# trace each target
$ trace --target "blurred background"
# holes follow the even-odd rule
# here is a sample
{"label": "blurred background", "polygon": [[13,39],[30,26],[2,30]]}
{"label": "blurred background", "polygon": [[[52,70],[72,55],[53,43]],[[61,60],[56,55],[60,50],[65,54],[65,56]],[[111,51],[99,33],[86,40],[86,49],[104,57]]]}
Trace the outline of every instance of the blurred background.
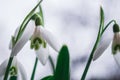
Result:
{"label": "blurred background", "polygon": [[[104,10],[105,16],[105,24],[107,24],[110,20],[115,19],[120,26],[120,0],[43,0],[42,5],[44,15],[45,23],[45,28],[52,32],[58,38],[61,43],[64,43],[68,45],[70,53],[71,63],[70,61],[71,69],[71,80],[80,80],[81,76],[83,72],[89,56],[94,44],[96,39],[99,26],[99,14],[100,6],[102,6]],[[15,30],[22,22],[25,17],[36,4],[38,0],[0,0],[0,38],[0,64],[6,59],[8,59],[11,51],[8,48],[9,43],[11,38]],[[113,55],[111,55],[111,46],[108,47],[108,48],[100,58],[92,63],[88,72],[86,79],[89,80],[120,80],[120,69],[116,63],[113,57]],[[17,56],[18,59],[24,66],[28,76],[28,80],[29,80],[31,75],[36,55],[35,56],[34,50],[30,50],[29,47],[29,43],[30,45],[29,41],[20,52]],[[48,61],[46,65],[44,67],[39,61],[37,68],[35,79],[36,80],[40,80],[40,78],[44,77],[44,76],[52,74],[52,72],[49,61]],[[51,47],[49,50],[52,57],[55,62],[54,63],[56,64],[57,55],[58,55]],[[107,34],[107,36],[112,35],[112,24]]]}

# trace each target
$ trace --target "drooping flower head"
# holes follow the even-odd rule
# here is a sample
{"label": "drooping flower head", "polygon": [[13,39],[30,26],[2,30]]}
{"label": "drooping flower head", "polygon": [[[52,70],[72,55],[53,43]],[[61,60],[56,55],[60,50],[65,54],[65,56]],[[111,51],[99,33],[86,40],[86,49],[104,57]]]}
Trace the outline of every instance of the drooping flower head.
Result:
{"label": "drooping flower head", "polygon": [[[38,17],[33,21],[34,20],[30,20],[30,21],[26,27],[23,33],[20,38],[17,42],[16,44],[12,44],[13,39],[12,41],[11,39],[10,47],[8,48],[12,49],[11,55],[12,57],[17,55],[19,52],[24,46],[27,42],[29,39],[31,42],[31,46],[30,44],[31,49],[34,49],[38,58],[41,62],[43,64],[45,64],[49,56],[48,45],[49,44],[55,51],[59,52],[59,51],[62,46],[62,44],[60,44],[60,43],[52,33],[44,28],[41,23],[41,19],[42,18]],[[17,28],[14,35],[18,34],[18,32],[20,28]],[[16,36],[13,37],[16,38]]]}
{"label": "drooping flower head", "polygon": [[[40,34],[41,34],[40,29],[38,28],[43,27],[41,25],[41,21],[38,17],[35,21],[35,25],[36,25],[34,32],[31,38],[31,47],[30,45],[31,49],[32,49],[38,50],[42,45],[45,49],[46,48],[46,44],[45,40],[43,40]],[[40,25],[40,26],[39,27],[39,25]]]}
{"label": "drooping flower head", "polygon": [[115,23],[113,26],[113,30],[114,34],[113,39],[105,37],[103,40],[104,41],[100,44],[98,46],[93,56],[93,60],[95,60],[99,58],[103,52],[107,49],[111,42],[112,42],[112,54],[114,57],[117,63],[120,65],[120,32],[119,25]]}
{"label": "drooping flower head", "polygon": [[120,65],[120,32],[118,24],[114,24],[113,29],[114,35],[112,45],[112,53],[117,63]]}
{"label": "drooping flower head", "polygon": [[119,27],[117,24],[114,24],[113,29],[114,34],[112,46],[112,53],[115,54],[117,53],[118,50],[119,52],[120,48],[120,40]]}
{"label": "drooping flower head", "polygon": [[[9,72],[9,80],[18,80],[18,78],[23,80],[27,80],[27,75],[23,66],[17,59],[18,58],[14,57],[12,64],[9,70],[10,74]],[[0,66],[0,77],[3,77],[5,73],[7,67],[8,61],[9,60],[5,60]],[[21,77],[20,78],[20,76],[21,76]]]}
{"label": "drooping flower head", "polygon": [[45,64],[49,56],[48,45],[49,44],[55,51],[59,52],[59,51],[61,47],[62,46],[56,38],[55,36],[54,38],[54,35],[43,27],[41,24],[41,18],[37,17],[39,18],[36,18],[35,23],[36,26],[33,34],[31,38],[31,48],[35,50],[36,51],[36,55],[37,55],[39,60],[40,60],[42,64]]}

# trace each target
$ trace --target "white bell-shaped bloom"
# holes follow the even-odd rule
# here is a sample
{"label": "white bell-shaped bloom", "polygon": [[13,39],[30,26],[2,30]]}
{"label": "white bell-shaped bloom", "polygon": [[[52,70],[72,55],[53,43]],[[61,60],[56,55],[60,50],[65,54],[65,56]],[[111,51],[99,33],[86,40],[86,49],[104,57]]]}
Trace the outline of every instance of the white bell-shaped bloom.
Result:
{"label": "white bell-shaped bloom", "polygon": [[110,44],[112,40],[111,37],[104,37],[102,41],[101,42],[100,44],[99,42],[97,49],[96,49],[94,54],[93,57],[93,61],[99,58],[102,54],[103,52],[104,54],[104,52],[108,47]]}
{"label": "white bell-shaped bloom", "polygon": [[112,46],[112,53],[116,61],[119,65],[120,67],[120,32],[118,32],[114,34],[114,36]]}
{"label": "white bell-shaped bloom", "polygon": [[49,55],[49,50],[47,49],[49,49],[47,45],[45,49],[42,45],[37,51],[36,49],[36,55],[42,64],[45,65],[48,59]]}
{"label": "white bell-shaped bloom", "polygon": [[[25,80],[27,80],[27,75],[22,64],[18,61],[16,57],[14,57],[12,64],[10,68],[9,74],[9,78],[13,77],[11,76],[16,76],[17,78],[17,80],[18,80],[19,75],[18,72],[20,73],[21,77],[20,79]],[[8,61],[9,60],[5,60],[0,66],[0,77],[3,77],[5,73],[7,67]]]}
{"label": "white bell-shaped bloom", "polygon": [[[15,45],[13,46],[15,47],[11,46],[11,42],[12,43],[11,41],[9,48],[11,49],[12,47],[11,57],[12,55],[12,57],[17,55],[17,52],[18,54],[21,49],[22,49],[29,39],[31,40],[31,48],[34,48],[37,56],[39,60],[40,60],[42,64],[45,64],[48,58],[49,54],[47,43],[56,51],[59,52],[59,51],[62,46],[53,34],[41,26],[35,26],[35,22],[34,21],[30,21],[27,26],[22,35]],[[15,35],[18,34],[19,28],[17,28],[14,35],[14,38],[16,38],[16,37]]]}
{"label": "white bell-shaped bloom", "polygon": [[113,39],[113,40],[109,37],[110,38],[106,37],[104,38],[102,42],[102,43],[99,44],[93,56],[93,60],[95,60],[99,57],[101,56],[101,55],[107,48],[111,42],[112,40],[112,53],[116,61],[119,65],[120,67],[120,35],[119,26],[116,24],[114,24],[113,29],[114,34]]}
{"label": "white bell-shaped bloom", "polygon": [[20,27],[16,27],[18,28],[16,29],[14,34],[11,39],[9,45],[9,49],[11,50],[13,46],[13,44],[12,43],[14,38],[15,40],[19,31]]}
{"label": "white bell-shaped bloom", "polygon": [[35,49],[36,53],[36,54],[38,58],[41,62],[43,64],[45,64],[49,56],[49,53],[47,43],[56,51],[59,52],[60,49],[62,45],[60,45],[58,40],[53,36],[53,34],[41,26],[37,26],[35,29],[34,33],[31,38],[31,47]]}
{"label": "white bell-shaped bloom", "polygon": [[[15,45],[14,46],[13,48],[12,41],[13,40],[11,40],[9,48],[11,49],[12,48],[11,56],[14,57],[12,56],[16,56],[19,51],[23,48],[26,43],[30,38],[32,35],[34,31],[35,26],[34,21],[31,20],[26,27],[22,35]],[[17,36],[15,35],[17,35],[20,28],[18,27],[15,32],[14,36],[15,40]]]}

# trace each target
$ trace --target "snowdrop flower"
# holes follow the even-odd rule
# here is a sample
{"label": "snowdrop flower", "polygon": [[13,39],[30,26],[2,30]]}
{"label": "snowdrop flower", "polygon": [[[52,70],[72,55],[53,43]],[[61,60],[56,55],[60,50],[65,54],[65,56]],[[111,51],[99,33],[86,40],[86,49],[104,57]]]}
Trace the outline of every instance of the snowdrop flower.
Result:
{"label": "snowdrop flower", "polygon": [[18,52],[22,49],[25,44],[30,38],[34,31],[35,25],[34,26],[34,21],[31,20],[26,27],[26,28],[23,33],[19,40],[18,40],[16,44],[13,44],[16,39],[17,35],[19,31],[20,27],[17,28],[11,40],[9,45],[9,49],[12,49],[11,53],[11,57],[16,56]]}
{"label": "snowdrop flower", "polygon": [[[113,26],[113,30],[114,34],[112,44],[112,53],[117,63],[120,65],[120,32],[118,24],[114,24]],[[95,60],[106,50],[110,43],[112,39],[108,38],[109,39],[104,40],[102,44],[101,42],[101,45],[99,45],[95,52],[93,56],[93,60]]]}
{"label": "snowdrop flower", "polygon": [[[13,80],[13,78],[16,80],[16,79],[19,80],[19,79],[23,80],[27,80],[27,76],[24,68],[22,64],[18,61],[16,57],[14,57],[12,64],[9,71],[9,80]],[[0,66],[0,77],[3,77],[5,73],[7,67],[8,61],[9,60],[5,60]],[[19,77],[20,75],[21,77],[22,78]]]}
{"label": "snowdrop flower", "polygon": [[[29,23],[20,39],[19,40],[15,45],[12,50],[12,51],[11,55],[14,56],[18,55],[17,54],[23,47],[30,38],[31,42],[31,49],[34,49],[36,52],[36,54],[38,58],[44,66],[44,64],[45,64],[49,56],[48,48],[47,43],[56,51],[58,52],[62,46],[63,45],[59,44],[59,42],[53,35],[53,34],[41,26],[40,19],[41,18],[37,18],[35,21],[35,22],[31,20],[33,22],[29,22]],[[29,25],[32,24],[31,26]],[[16,32],[18,31],[17,29]],[[11,46],[10,47],[11,49]]]}

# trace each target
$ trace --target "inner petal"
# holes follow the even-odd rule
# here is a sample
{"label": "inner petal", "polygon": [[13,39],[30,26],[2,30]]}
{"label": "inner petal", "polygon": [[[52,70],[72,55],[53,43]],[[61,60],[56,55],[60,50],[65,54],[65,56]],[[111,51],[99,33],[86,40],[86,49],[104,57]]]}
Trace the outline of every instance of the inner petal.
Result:
{"label": "inner petal", "polygon": [[39,37],[35,37],[35,38],[31,40],[31,49],[39,50],[37,49],[39,49],[42,44],[43,46],[44,41],[45,40],[43,40]]}

